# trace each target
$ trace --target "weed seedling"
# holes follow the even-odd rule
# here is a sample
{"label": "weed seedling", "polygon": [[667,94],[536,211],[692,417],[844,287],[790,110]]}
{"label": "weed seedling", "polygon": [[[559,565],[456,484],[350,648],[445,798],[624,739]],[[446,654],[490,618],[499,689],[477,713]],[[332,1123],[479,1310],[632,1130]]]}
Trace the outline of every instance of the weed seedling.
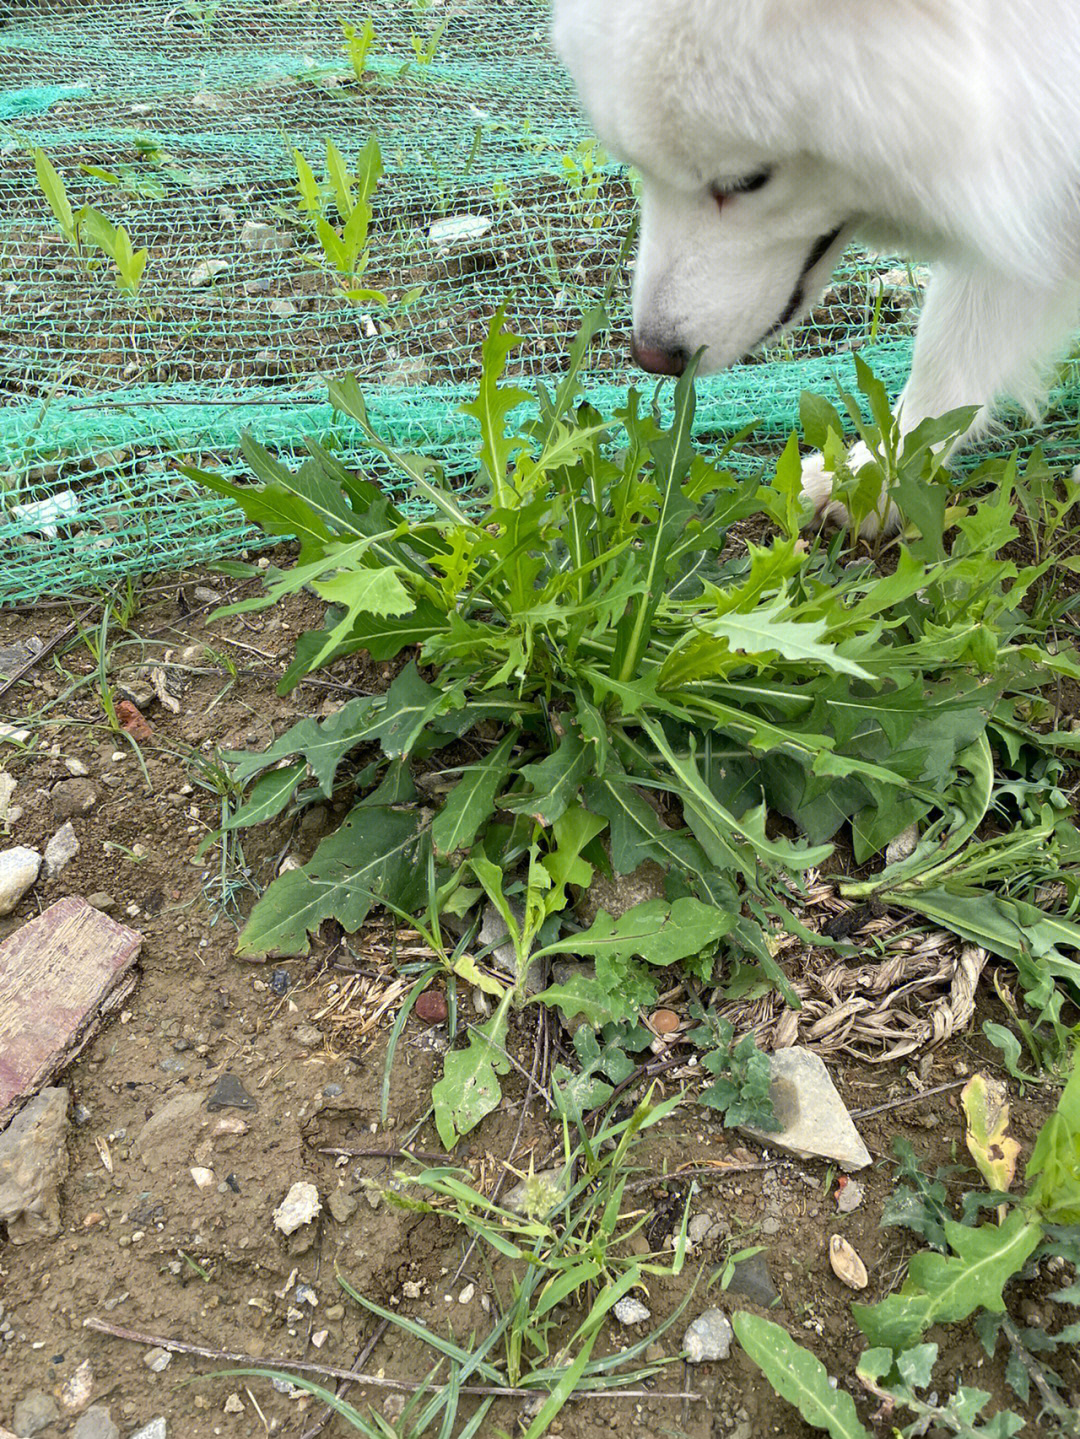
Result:
{"label": "weed seedling", "polygon": [[134,250],[129,233],[123,225],[113,225],[102,213],[87,204],[73,212],[62,178],[42,150],[36,148],[33,153],[38,182],[62,233],[88,272],[95,270],[100,262],[87,253],[88,248],[97,251],[113,262],[115,286],[121,292],[133,296],[139,291],[148,257],[148,249]]}

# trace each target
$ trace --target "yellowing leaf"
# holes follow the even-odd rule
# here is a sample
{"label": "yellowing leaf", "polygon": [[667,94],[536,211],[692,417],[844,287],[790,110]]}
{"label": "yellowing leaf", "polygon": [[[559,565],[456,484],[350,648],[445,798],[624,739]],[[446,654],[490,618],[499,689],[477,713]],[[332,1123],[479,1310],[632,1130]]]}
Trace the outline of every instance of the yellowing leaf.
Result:
{"label": "yellowing leaf", "polygon": [[1005,1085],[1001,1081],[979,1072],[962,1088],[961,1099],[967,1121],[965,1139],[967,1147],[988,1186],[1003,1193],[1009,1189],[1015,1176],[1016,1162],[1020,1147],[1018,1142],[1007,1134],[1009,1114]]}

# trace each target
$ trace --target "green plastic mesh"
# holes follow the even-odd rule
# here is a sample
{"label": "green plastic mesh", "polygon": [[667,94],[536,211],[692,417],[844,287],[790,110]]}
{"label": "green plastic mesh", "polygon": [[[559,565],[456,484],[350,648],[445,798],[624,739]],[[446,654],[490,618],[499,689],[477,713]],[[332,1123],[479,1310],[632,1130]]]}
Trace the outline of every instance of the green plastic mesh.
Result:
{"label": "green plastic mesh", "polygon": [[[510,325],[524,339],[511,368],[518,377],[556,377],[581,314],[595,302],[614,267],[634,204],[629,178],[595,146],[547,41],[547,7],[534,0],[376,0],[326,5],[320,0],[17,0],[0,11],[0,603],[91,590],[125,574],[206,561],[256,542],[236,510],[178,475],[181,462],[239,473],[238,438],[245,429],[288,458],[309,434],[334,441],[345,460],[379,476],[380,462],[326,402],[326,380],[351,370],[361,379],[376,426],[396,446],[436,454],[452,477],[465,471],[475,438],[459,406],[476,384],[481,342],[495,306],[506,300]],[[696,430],[704,443],[759,420],[753,456],[790,433],[801,389],[852,384],[851,352],[858,348],[895,393],[906,371],[921,274],[895,262],[850,254],[824,303],[800,332],[759,360],[702,383]],[[371,133],[378,135],[386,172],[375,194],[365,286],[386,292],[387,305],[347,301],[336,278],[309,260],[320,249],[298,207],[294,146],[322,176],[328,137],[351,162]],[[150,252],[137,295],[119,293],[107,264],[88,271],[59,231],[34,172],[33,149],[42,149],[62,176],[72,205],[92,204]],[[587,389],[598,406],[619,404],[630,381],[626,277],[612,303],[614,327],[592,359]],[[1064,459],[1080,458],[1075,427],[1063,419],[1076,387],[1072,382],[1035,436]],[[376,34],[360,81],[347,60],[341,16],[359,29],[370,16]],[[252,249],[250,221],[273,225],[285,248]]]}

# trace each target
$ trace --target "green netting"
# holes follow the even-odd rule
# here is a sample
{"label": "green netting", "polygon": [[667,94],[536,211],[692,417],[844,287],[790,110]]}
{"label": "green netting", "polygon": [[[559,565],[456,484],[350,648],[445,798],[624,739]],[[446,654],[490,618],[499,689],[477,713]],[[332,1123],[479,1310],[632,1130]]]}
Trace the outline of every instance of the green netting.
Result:
{"label": "green netting", "polygon": [[[396,445],[437,453],[452,476],[464,470],[473,440],[458,406],[475,385],[481,340],[495,306],[507,299],[511,326],[525,339],[513,365],[519,377],[556,375],[579,316],[596,300],[616,260],[634,201],[628,177],[594,145],[547,41],[547,8],[535,0],[374,0],[352,6],[312,0],[39,0],[0,7],[0,581],[0,603],[78,591],[130,572],[188,564],[236,550],[252,540],[236,511],[176,475],[182,461],[237,472],[237,437],[246,429],[289,457],[308,433],[335,440],[347,461],[378,473],[378,461],[325,402],[325,380],[351,369],[360,377],[378,427]],[[778,350],[702,385],[698,436],[718,437],[758,418],[766,442],[785,437],[794,422],[800,389],[851,381],[850,351],[859,347],[895,392],[906,370],[921,273],[891,261],[850,254],[822,308]],[[386,172],[373,198],[370,257],[361,284],[386,292],[386,306],[346,300],[336,277],[308,261],[320,249],[298,204],[295,146],[322,176],[328,137],[352,162],[371,133],[380,141]],[[150,252],[137,295],[119,293],[107,264],[89,273],[60,232],[35,175],[33,148],[44,150],[63,179],[72,205],[92,204]],[[589,391],[599,405],[617,404],[630,380],[625,283],[614,300],[615,327],[593,359]],[[346,56],[341,17],[360,29],[369,16],[376,35],[359,82]],[[1062,457],[1078,458],[1075,430],[1053,413],[1038,436]],[[286,248],[256,249],[245,223],[272,224]]]}

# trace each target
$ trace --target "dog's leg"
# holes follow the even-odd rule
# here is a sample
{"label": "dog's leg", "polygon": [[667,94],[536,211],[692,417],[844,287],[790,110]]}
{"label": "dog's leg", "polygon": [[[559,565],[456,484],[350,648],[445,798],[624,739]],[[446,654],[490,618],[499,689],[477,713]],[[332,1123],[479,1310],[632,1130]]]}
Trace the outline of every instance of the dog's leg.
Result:
{"label": "dog's leg", "polygon": [[[1080,287],[1043,288],[1000,273],[943,266],[936,268],[929,285],[915,341],[911,374],[896,407],[901,430],[911,431],[923,420],[966,406],[979,406],[979,412],[963,440],[966,444],[990,425],[995,404],[1006,396],[1035,411],[1044,394],[1047,366],[1068,347],[1080,310]],[[844,524],[848,518],[843,506],[830,498],[833,475],[825,469],[822,455],[810,455],[803,464],[803,493],[813,504],[816,517]],[[872,457],[860,441],[851,450],[848,463],[855,471]],[[885,529],[894,529],[900,521],[896,507],[890,503],[885,515]],[[878,531],[879,517],[873,516],[861,528],[865,538]]]}

